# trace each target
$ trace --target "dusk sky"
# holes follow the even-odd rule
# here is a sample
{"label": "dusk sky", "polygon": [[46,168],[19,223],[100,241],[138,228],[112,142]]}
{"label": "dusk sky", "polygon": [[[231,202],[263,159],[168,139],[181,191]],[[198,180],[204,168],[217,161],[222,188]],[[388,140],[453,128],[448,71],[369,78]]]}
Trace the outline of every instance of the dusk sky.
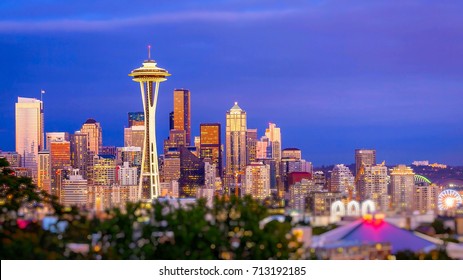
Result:
{"label": "dusk sky", "polygon": [[206,122],[225,122],[225,114],[235,101],[247,112],[248,128],[258,128],[259,137],[263,135],[269,121],[282,128],[282,147],[296,147],[302,149],[304,158],[313,162],[315,166],[354,162],[354,148],[375,148],[379,162],[386,160],[387,164],[410,163],[415,159],[463,166],[463,1],[389,1],[342,1],[284,1],[254,0],[224,1],[104,0],[82,1],[35,0],[1,0],[0,5],[0,150],[15,150],[14,131],[14,107],[18,96],[40,98],[40,90],[45,89],[45,132],[65,131],[73,133],[89,118],[94,118],[102,124],[104,145],[123,146],[123,129],[127,124],[127,112],[143,110],[139,86],[127,75],[147,58],[146,45],[152,44],[152,57],[173,75],[161,85],[157,116],[157,133],[159,146],[168,135],[168,115],[173,107],[173,88],[185,88],[191,91],[193,135],[199,135],[199,124]]}

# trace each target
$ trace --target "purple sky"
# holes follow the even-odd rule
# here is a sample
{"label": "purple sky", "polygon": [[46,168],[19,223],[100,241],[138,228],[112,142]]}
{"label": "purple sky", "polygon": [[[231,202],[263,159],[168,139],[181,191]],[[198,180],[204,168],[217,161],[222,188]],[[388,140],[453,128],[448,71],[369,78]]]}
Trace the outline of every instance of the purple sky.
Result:
{"label": "purple sky", "polygon": [[456,1],[296,1],[245,0],[241,1],[116,1],[102,0],[65,2],[56,0],[19,1],[3,0],[0,5],[0,150],[14,150],[14,104],[18,96],[39,97],[40,89],[45,89],[45,131],[76,131],[87,118],[93,117],[102,124],[104,145],[123,145],[123,127],[127,125],[127,112],[142,110],[139,87],[126,75],[146,58],[146,45],[152,44],[152,55],[160,66],[172,73],[170,79],[162,84],[157,117],[159,141],[168,135],[168,114],[172,109],[172,92],[174,88],[188,88],[192,94],[192,120],[193,134],[198,135],[200,122],[225,122],[225,112],[237,101],[248,114],[248,128],[257,128],[261,136],[268,122],[274,122],[281,128],[283,147],[297,147],[303,149],[303,157],[317,165],[353,162],[354,149],[364,147],[377,149],[378,160],[393,164],[425,159],[463,166],[463,4]]}

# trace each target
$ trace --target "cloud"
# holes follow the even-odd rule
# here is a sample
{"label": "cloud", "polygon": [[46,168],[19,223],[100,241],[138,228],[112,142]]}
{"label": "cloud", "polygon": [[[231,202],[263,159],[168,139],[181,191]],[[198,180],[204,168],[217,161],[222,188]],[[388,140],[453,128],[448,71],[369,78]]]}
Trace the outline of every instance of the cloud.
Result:
{"label": "cloud", "polygon": [[278,10],[273,11],[240,11],[236,12],[222,11],[192,11],[171,13],[153,14],[146,16],[127,18],[104,19],[98,20],[68,19],[45,20],[29,21],[0,21],[0,33],[22,33],[54,31],[101,31],[152,24],[182,23],[187,22],[229,22],[252,21],[259,21],[286,17],[298,12],[295,10]]}

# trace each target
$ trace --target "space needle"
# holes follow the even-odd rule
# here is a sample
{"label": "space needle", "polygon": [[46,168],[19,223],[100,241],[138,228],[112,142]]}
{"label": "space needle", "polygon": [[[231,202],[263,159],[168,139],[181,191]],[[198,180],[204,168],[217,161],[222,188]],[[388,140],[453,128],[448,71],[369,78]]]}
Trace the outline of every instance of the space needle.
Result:
{"label": "space needle", "polygon": [[156,137],[156,131],[155,118],[159,87],[160,83],[167,80],[170,75],[167,70],[158,67],[156,61],[151,59],[151,46],[148,46],[148,59],[143,62],[143,66],[132,70],[129,76],[133,77],[132,81],[139,82],[144,110],[145,126],[145,132],[142,156],[141,172],[140,177],[138,193],[138,198],[151,200],[160,196],[160,185]]}

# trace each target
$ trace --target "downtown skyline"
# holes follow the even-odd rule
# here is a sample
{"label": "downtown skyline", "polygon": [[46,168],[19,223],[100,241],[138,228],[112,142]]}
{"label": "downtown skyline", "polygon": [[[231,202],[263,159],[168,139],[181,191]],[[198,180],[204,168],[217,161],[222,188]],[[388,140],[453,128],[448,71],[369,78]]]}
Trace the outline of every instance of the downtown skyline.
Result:
{"label": "downtown skyline", "polygon": [[[26,21],[13,4],[0,12],[11,11],[0,23],[0,52],[5,63],[0,66],[3,86],[0,90],[0,150],[14,151],[14,104],[18,96],[40,98],[40,90],[44,88],[44,115],[46,132],[64,131],[73,133],[90,117],[101,123],[103,131],[103,145],[123,146],[123,128],[127,126],[127,112],[142,111],[139,93],[127,76],[127,69],[134,69],[146,56],[143,48],[151,42],[153,56],[173,75],[160,89],[157,117],[158,147],[168,134],[169,113],[172,109],[172,92],[177,87],[191,90],[192,137],[199,135],[199,123],[225,122],[225,113],[236,100],[248,115],[248,128],[258,128],[258,134],[262,135],[268,122],[276,123],[282,130],[282,148],[294,147],[302,149],[303,157],[317,165],[354,162],[353,150],[357,148],[376,149],[378,161],[386,160],[388,164],[409,164],[415,160],[427,160],[454,165],[463,165],[461,156],[463,152],[461,124],[463,114],[459,109],[463,97],[459,94],[463,88],[459,80],[462,51],[456,48],[463,35],[449,23],[457,24],[462,19],[448,6],[436,4],[436,8],[447,13],[430,20],[431,9],[422,9],[413,1],[406,1],[403,10],[416,13],[412,16],[390,5],[388,11],[397,14],[402,21],[386,22],[391,14],[377,15],[379,7],[389,6],[356,1],[351,7],[334,8],[333,1],[314,1],[319,4],[282,7],[273,6],[259,7],[256,1],[255,7],[225,5],[213,8],[202,3],[175,9],[164,2],[159,5],[165,7],[153,17],[129,10],[128,16],[113,10],[104,14],[97,9],[91,17],[82,7],[59,15],[60,7],[57,3],[55,14],[37,14]],[[374,21],[369,28],[355,21],[351,22],[341,16],[349,12]],[[398,28],[398,23],[408,26],[404,31]],[[130,34],[133,25],[141,31]],[[144,19],[127,23],[127,18]],[[35,21],[35,26],[20,23]]]}

